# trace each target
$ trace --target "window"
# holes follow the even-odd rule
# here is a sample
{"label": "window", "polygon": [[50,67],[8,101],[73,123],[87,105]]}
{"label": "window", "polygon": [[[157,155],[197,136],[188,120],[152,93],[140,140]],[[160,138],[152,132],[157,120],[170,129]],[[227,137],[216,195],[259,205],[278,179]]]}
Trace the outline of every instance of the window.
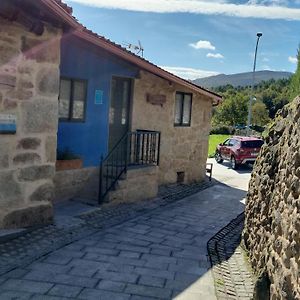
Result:
{"label": "window", "polygon": [[223,144],[225,146],[229,146],[230,144],[230,139],[226,140]]}
{"label": "window", "polygon": [[87,81],[74,79],[61,78],[60,83],[59,106],[59,119],[67,121],[84,121],[85,117],[86,96],[87,90]]}
{"label": "window", "polygon": [[175,105],[175,118],[174,125],[177,126],[190,126],[191,124],[191,120],[192,100],[192,94],[188,93],[177,92],[176,94]]}
{"label": "window", "polygon": [[251,140],[253,141],[249,140],[251,141],[242,141],[242,148],[261,148],[264,143],[262,140]]}

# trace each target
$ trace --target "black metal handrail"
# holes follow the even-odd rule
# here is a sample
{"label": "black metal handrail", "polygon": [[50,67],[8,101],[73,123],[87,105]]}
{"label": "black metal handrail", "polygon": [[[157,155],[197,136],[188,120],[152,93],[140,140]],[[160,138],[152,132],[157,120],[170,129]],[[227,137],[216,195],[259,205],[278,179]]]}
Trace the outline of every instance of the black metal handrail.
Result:
{"label": "black metal handrail", "polygon": [[109,191],[114,188],[115,185],[122,175],[126,173],[128,166],[151,165],[159,165],[161,133],[156,131],[142,130],[138,130],[135,132],[129,132],[124,135],[108,154],[105,158],[101,157],[99,180],[99,189],[98,200],[99,204],[102,203]]}

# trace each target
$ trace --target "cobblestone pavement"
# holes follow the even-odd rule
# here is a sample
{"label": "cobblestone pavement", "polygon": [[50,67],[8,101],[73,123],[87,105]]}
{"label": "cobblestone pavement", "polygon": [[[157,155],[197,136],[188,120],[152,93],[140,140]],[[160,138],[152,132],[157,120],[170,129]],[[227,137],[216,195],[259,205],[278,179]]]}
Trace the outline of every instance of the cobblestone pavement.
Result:
{"label": "cobblestone pavement", "polygon": [[200,184],[183,185],[173,185],[161,187],[158,198],[147,201],[142,201],[134,203],[116,204],[108,204],[92,211],[78,216],[78,218],[72,218],[59,224],[51,225],[36,229],[23,234],[19,237],[9,241],[0,243],[0,276],[15,268],[29,263],[42,256],[63,246],[93,233],[98,229],[114,225],[131,218],[137,215],[157,208],[168,204],[205,189],[212,185],[209,181]]}
{"label": "cobblestone pavement", "polygon": [[[215,233],[226,225],[231,220],[243,211],[244,205],[240,202],[246,192],[227,186],[218,184],[176,202],[169,202],[164,199],[157,200],[160,205],[148,210],[144,208],[127,218],[122,219],[117,217],[117,224],[107,222],[108,226],[100,228],[96,225],[100,218],[97,214],[89,218],[94,226],[86,225],[85,219],[81,219],[83,223],[78,225],[79,235],[75,239],[70,238],[66,246],[57,245],[53,246],[56,250],[36,259],[30,263],[26,261],[22,266],[0,276],[0,299],[128,299],[134,300],[151,299],[215,299],[214,287],[211,273],[208,269],[210,265],[207,259],[207,242]],[[45,240],[37,238],[37,243],[32,242],[26,251],[34,251],[33,247]],[[12,255],[15,250],[12,244],[11,248],[4,253]],[[62,239],[65,239],[64,232],[57,232],[53,231]],[[17,250],[23,249],[24,242]]]}
{"label": "cobblestone pavement", "polygon": [[234,299],[249,300],[253,298],[254,280],[253,273],[251,272],[251,268],[246,259],[244,251],[240,246],[241,238],[244,222],[244,214],[240,214],[237,218],[233,220],[213,237],[212,237],[208,243],[208,253],[210,258],[215,284],[217,297],[219,300]]}

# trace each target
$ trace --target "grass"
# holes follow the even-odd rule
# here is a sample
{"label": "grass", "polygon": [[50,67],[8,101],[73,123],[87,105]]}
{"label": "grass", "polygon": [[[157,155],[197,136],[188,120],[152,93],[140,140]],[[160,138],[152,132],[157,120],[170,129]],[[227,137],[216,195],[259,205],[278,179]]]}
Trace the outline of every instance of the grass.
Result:
{"label": "grass", "polygon": [[210,158],[214,156],[217,145],[224,142],[227,138],[232,137],[229,135],[210,135],[209,140],[209,146],[208,157],[210,157]]}

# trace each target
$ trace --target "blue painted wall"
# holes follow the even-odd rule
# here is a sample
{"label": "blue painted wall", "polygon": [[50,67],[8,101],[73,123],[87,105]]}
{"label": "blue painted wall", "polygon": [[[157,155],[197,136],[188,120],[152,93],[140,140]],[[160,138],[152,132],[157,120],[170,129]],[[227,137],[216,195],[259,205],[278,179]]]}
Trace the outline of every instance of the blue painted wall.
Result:
{"label": "blue painted wall", "polygon": [[[109,126],[108,122],[111,81],[112,76],[131,77],[136,77],[137,73],[137,69],[133,66],[92,45],[73,37],[66,37],[62,40],[61,49],[61,76],[73,78],[84,79],[88,81],[87,102],[85,120],[83,123],[59,121],[58,132],[58,149],[61,150],[68,148],[73,152],[82,158],[85,167],[94,166],[99,166],[101,154],[107,154],[109,131]],[[103,104],[95,104],[95,90],[101,90],[104,92],[103,99]]]}

